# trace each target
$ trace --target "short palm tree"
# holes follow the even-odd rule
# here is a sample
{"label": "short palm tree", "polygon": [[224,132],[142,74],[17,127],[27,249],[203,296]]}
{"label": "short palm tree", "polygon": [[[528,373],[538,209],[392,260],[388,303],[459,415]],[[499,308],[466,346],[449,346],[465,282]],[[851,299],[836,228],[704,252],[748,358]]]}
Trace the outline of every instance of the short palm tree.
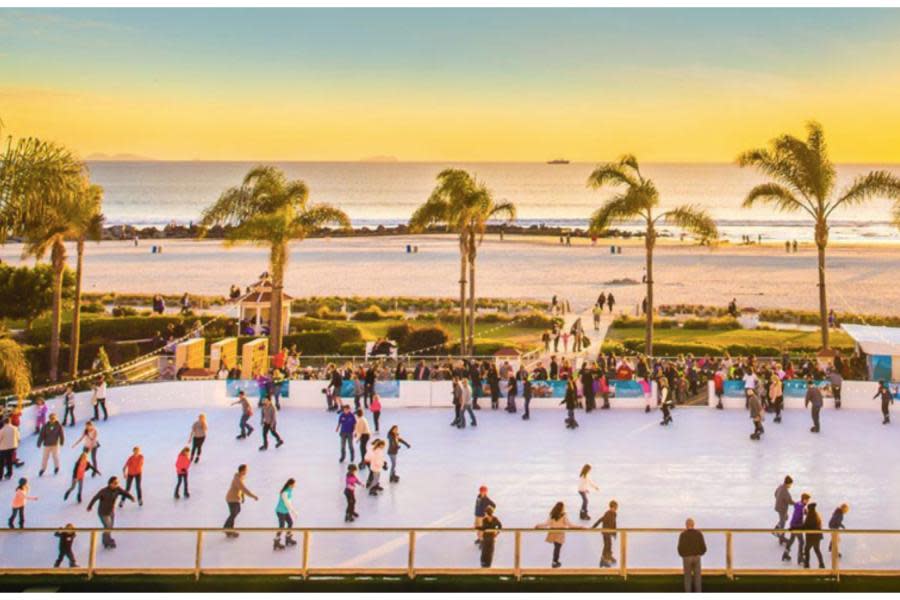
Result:
{"label": "short palm tree", "polygon": [[736,162],[742,167],[752,166],[773,180],[751,188],[742,205],[747,209],[759,203],[766,204],[784,212],[803,212],[812,217],[818,254],[818,277],[820,324],[823,349],[829,349],[828,311],[825,274],[826,266],[825,254],[829,236],[828,219],[838,207],[859,205],[875,197],[900,199],[900,179],[885,171],[872,171],[857,178],[839,193],[835,194],[835,168],[828,156],[823,129],[818,123],[808,122],[807,137],[803,140],[790,135],[783,135],[773,140],[768,148],[750,150],[740,155]]}
{"label": "short palm tree", "polygon": [[104,217],[101,211],[103,190],[99,185],[85,185],[82,190],[77,212],[70,225],[70,233],[75,239],[77,256],[76,267],[75,293],[70,338],[70,357],[69,372],[74,378],[78,371],[80,344],[81,293],[83,273],[83,261],[86,241],[101,241]]}
{"label": "short palm tree", "polygon": [[24,398],[31,391],[31,376],[29,366],[22,347],[12,340],[7,338],[0,338],[0,379],[9,385],[13,393],[17,398],[20,409]]}
{"label": "short palm tree", "polygon": [[647,299],[645,342],[645,353],[651,357],[653,353],[653,316],[654,310],[653,283],[653,254],[657,237],[657,226],[664,224],[679,227],[696,235],[704,242],[717,237],[717,228],[715,222],[704,210],[692,205],[684,205],[656,213],[660,201],[658,192],[652,180],[643,176],[636,158],[626,154],[617,161],[598,166],[588,178],[588,186],[597,190],[610,186],[624,189],[603,203],[591,216],[589,228],[592,233],[603,233],[614,223],[638,219],[645,228],[645,242]]}
{"label": "short palm tree", "polygon": [[289,181],[281,170],[270,166],[257,166],[245,175],[241,186],[226,190],[215,203],[204,211],[201,223],[205,228],[215,225],[231,226],[225,232],[226,245],[245,242],[268,247],[270,252],[269,267],[273,290],[270,312],[270,352],[274,354],[281,350],[283,334],[282,308],[285,270],[289,257],[288,246],[291,241],[302,240],[321,228],[332,226],[349,229],[351,220],[342,210],[327,204],[312,204],[308,202],[309,191],[306,184],[299,180]]}

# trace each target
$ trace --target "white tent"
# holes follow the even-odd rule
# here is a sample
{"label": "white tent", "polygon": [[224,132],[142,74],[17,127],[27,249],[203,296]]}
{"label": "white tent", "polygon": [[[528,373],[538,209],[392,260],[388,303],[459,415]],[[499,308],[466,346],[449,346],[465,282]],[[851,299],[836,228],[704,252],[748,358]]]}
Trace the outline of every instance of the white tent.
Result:
{"label": "white tent", "polygon": [[865,354],[872,355],[895,356],[900,357],[900,328],[894,327],[848,324],[840,326],[854,341]]}

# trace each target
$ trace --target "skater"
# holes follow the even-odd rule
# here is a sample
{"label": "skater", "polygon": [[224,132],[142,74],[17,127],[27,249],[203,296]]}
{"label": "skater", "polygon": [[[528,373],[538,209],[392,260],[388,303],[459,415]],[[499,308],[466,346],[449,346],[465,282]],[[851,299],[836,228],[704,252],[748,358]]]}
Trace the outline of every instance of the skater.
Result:
{"label": "skater", "polygon": [[841,409],[841,397],[843,378],[839,371],[834,368],[829,368],[827,376],[835,403],[835,409]]}
{"label": "skater", "polygon": [[202,413],[198,415],[197,420],[192,424],[191,431],[188,442],[191,444],[190,451],[190,458],[195,464],[199,462],[202,451],[202,447],[206,438],[208,430],[208,426],[205,414]]}
{"label": "skater", "polygon": [[119,487],[118,477],[113,476],[108,481],[108,485],[97,492],[88,504],[86,510],[90,512],[94,504],[98,503],[98,517],[104,528],[104,532],[102,536],[102,541],[104,549],[116,549],[116,543],[112,536],[111,531],[114,527],[115,521],[115,515],[116,501],[123,497],[134,502],[134,498],[130,493],[126,492]]}
{"label": "skater", "polygon": [[83,482],[86,471],[89,469],[96,475],[101,474],[93,466],[90,461],[90,451],[85,448],[78,457],[73,468],[73,472],[71,485],[64,494],[64,501],[67,500],[72,491],[77,487],[77,503],[81,504],[82,500]]}
{"label": "skater", "polygon": [[58,421],[55,413],[50,413],[48,422],[41,427],[38,437],[37,446],[43,448],[41,467],[39,471],[39,477],[43,475],[46,470],[50,458],[52,457],[54,466],[54,475],[58,474],[60,466],[60,447],[64,445],[65,441],[64,430],[62,424]]}
{"label": "skater", "polygon": [[[551,510],[548,520],[535,526],[539,529],[561,530],[566,529],[583,529],[583,527],[573,524],[568,520],[563,502],[557,502]],[[565,542],[565,531],[551,531],[546,535],[545,542],[553,544],[553,549],[552,568],[561,568],[560,555],[562,547]]]}
{"label": "skater", "polygon": [[82,434],[75,442],[72,446],[74,448],[84,441],[83,448],[90,451],[91,460],[93,468],[93,472],[92,477],[99,475],[99,468],[97,456],[98,450],[100,446],[99,439],[99,433],[92,421],[88,421]]}
{"label": "skater", "polygon": [[495,365],[490,365],[492,366],[488,369],[487,380],[490,392],[491,407],[493,411],[499,409],[500,387],[500,381],[498,371]]}
{"label": "skater", "polygon": [[822,529],[822,521],[821,517],[817,511],[817,504],[813,502],[807,506],[807,513],[803,525],[804,530],[813,532],[805,534],[805,546],[803,554],[803,565],[805,569],[810,569],[810,554],[814,551],[818,560],[820,570],[824,569],[825,565],[821,551],[820,544],[824,535],[818,532]]}
{"label": "skater", "polygon": [[347,502],[345,514],[345,522],[353,522],[359,515],[355,511],[356,502],[355,487],[364,485],[357,476],[357,466],[352,464],[348,466],[345,482],[344,494]]}
{"label": "skater", "polygon": [[823,403],[823,397],[820,389],[817,387],[811,377],[807,381],[807,390],[804,402],[804,407],[811,406],[811,415],[813,426],[809,431],[815,433],[820,433],[820,414]]}
{"label": "skater", "polygon": [[252,405],[249,401],[244,391],[240,390],[238,394],[238,400],[232,403],[232,406],[236,405],[240,405],[242,410],[242,414],[239,425],[240,432],[236,439],[240,440],[248,437],[253,433],[254,429],[249,423],[250,419],[253,414],[253,410]]}
{"label": "skater", "polygon": [[247,496],[251,497],[257,502],[259,498],[255,494],[246,487],[244,481],[246,477],[248,469],[247,465],[241,464],[233,477],[226,495],[226,501],[229,511],[229,515],[223,526],[226,536],[231,539],[239,537],[239,532],[233,531],[236,518],[241,510],[241,505]]}
{"label": "skater", "polygon": [[494,509],[491,505],[485,508],[485,514],[483,518],[479,529],[482,534],[480,563],[482,568],[490,568],[492,565],[496,538],[499,534],[499,530],[502,529],[502,524],[498,518],[494,515]]}
{"label": "skater", "polygon": [[612,540],[616,537],[617,521],[617,514],[618,504],[616,500],[610,500],[608,509],[600,519],[595,522],[592,528],[596,528],[601,525],[603,530],[614,530],[602,532],[603,540],[603,547],[599,567],[604,568],[612,567],[617,562],[612,553]]}
{"label": "skater", "polygon": [[375,432],[378,433],[379,431],[379,421],[381,413],[382,407],[380,396],[375,392],[373,392],[372,397],[370,404],[370,409],[372,413]]}
{"label": "skater", "polygon": [[530,420],[530,405],[533,395],[533,391],[532,376],[529,375],[524,378],[523,385],[524,414],[522,416],[522,420]]}
{"label": "skater", "polygon": [[570,378],[567,381],[567,385],[564,400],[559,404],[564,404],[567,411],[566,428],[570,429],[574,429],[579,426],[575,418],[574,412],[577,405],[577,390],[574,379]]}
{"label": "skater", "polygon": [[717,400],[716,409],[720,410],[724,409],[723,401],[724,389],[724,384],[726,377],[725,372],[723,368],[719,368],[714,374],[713,378],[714,384],[714,389]]}
{"label": "skater", "polygon": [[342,405],[339,415],[335,431],[339,433],[340,443],[340,457],[339,462],[343,463],[346,458],[347,449],[349,448],[350,462],[355,462],[355,458],[353,442],[353,436],[356,425],[356,418],[352,413],[349,405]]}
{"label": "skater", "polygon": [[452,378],[451,390],[452,404],[454,408],[454,418],[450,425],[452,427],[462,428],[464,426],[464,422],[462,422],[462,391],[458,375],[454,374]]}
{"label": "skater", "polygon": [[475,502],[474,515],[474,526],[476,530],[476,538],[475,543],[481,546],[484,535],[482,528],[483,521],[487,513],[488,509],[494,510],[496,506],[495,502],[488,496],[488,488],[485,486],[481,486]]}
{"label": "skater", "polygon": [[683,561],[683,572],[685,593],[700,593],[702,589],[702,565],[701,561],[707,550],[704,538],[701,532],[695,529],[694,519],[688,518],[685,524],[686,529],[680,533],[678,544],[678,552]]}
{"label": "skater", "polygon": [[[845,528],[843,521],[844,517],[850,510],[849,504],[843,503],[834,510],[828,524],[829,529],[835,532]],[[829,542],[828,551],[832,552],[832,542]],[[842,555],[839,551],[838,558],[842,558]],[[834,539],[836,534],[832,534],[832,539]]]}
{"label": "skater", "polygon": [[104,376],[102,375],[97,378],[93,390],[92,402],[94,414],[92,421],[99,421],[99,411],[102,409],[104,421],[108,420],[108,414],[106,404],[107,383]]}
{"label": "skater", "polygon": [[598,491],[599,489],[595,482],[591,479],[590,474],[592,468],[590,464],[585,464],[582,468],[579,477],[578,492],[582,500],[580,515],[580,520],[590,520],[590,516],[588,512],[588,496],[591,489]]}
{"label": "skater", "polygon": [[784,406],[783,387],[782,381],[777,374],[773,373],[771,377],[769,388],[769,397],[772,403],[775,413],[774,423],[781,423],[782,419],[781,414]]}
{"label": "skater", "polygon": [[507,402],[506,411],[514,415],[517,411],[516,404],[516,398],[518,391],[518,382],[514,374],[511,374],[507,381]]}
{"label": "skater", "polygon": [[599,392],[603,401],[601,408],[603,410],[610,410],[610,405],[609,401],[610,395],[610,389],[609,380],[606,373],[601,369],[597,380]]}
{"label": "skater", "polygon": [[459,425],[460,428],[465,428],[466,415],[468,414],[471,426],[476,427],[477,423],[472,403],[472,394],[469,383],[465,378],[461,378],[459,382],[460,383],[462,408]]}
{"label": "skater", "polygon": [[782,530],[775,534],[779,541],[780,546],[787,544],[787,539],[783,531],[787,522],[789,508],[795,503],[790,493],[790,489],[793,483],[793,478],[789,475],[784,478],[783,483],[777,487],[774,494],[775,500],[775,504],[774,509],[779,517],[774,529],[778,530]]}
{"label": "skater", "polygon": [[59,538],[58,549],[58,556],[54,563],[54,567],[58,568],[61,566],[63,559],[67,559],[70,568],[78,568],[72,549],[76,535],[75,528],[72,523],[67,523],[62,530],[55,532],[54,536]]}
{"label": "skater", "polygon": [[809,493],[803,493],[799,502],[794,503],[793,511],[789,527],[791,531],[791,535],[786,544],[782,557],[782,561],[787,562],[791,562],[791,549],[794,541],[798,541],[798,553],[797,562],[801,565],[803,558],[803,553],[804,539],[802,534],[795,532],[802,530],[806,515],[806,508],[810,498]]}
{"label": "skater", "polygon": [[747,395],[749,406],[750,416],[754,425],[754,432],[750,435],[750,439],[759,441],[764,433],[763,423],[764,417],[763,409],[758,395],[754,390],[750,390]]}
{"label": "skater", "polygon": [[26,478],[20,478],[15,492],[11,506],[12,512],[8,522],[9,529],[13,529],[15,520],[18,519],[19,529],[24,528],[25,516],[25,507],[28,501],[37,501],[38,497],[28,495],[30,490],[30,486]]}
{"label": "skater", "polygon": [[42,428],[46,424],[49,413],[49,409],[43,396],[38,396],[35,400],[34,408],[35,412],[35,428],[34,433],[39,434]]}
{"label": "skater", "polygon": [[671,416],[671,410],[672,402],[668,382],[668,378],[663,374],[659,374],[658,383],[660,398],[660,407],[663,414],[663,419],[659,425],[666,426],[674,421]]}
{"label": "skater", "polygon": [[[144,457],[141,452],[141,448],[136,446],[133,449],[132,453],[126,461],[123,467],[123,475],[126,480],[126,484],[125,491],[130,493],[132,484],[135,483],[135,493],[139,507],[143,505],[142,498],[142,474],[144,463]],[[120,509],[124,504],[124,498],[120,503]]]}
{"label": "skater", "polygon": [[380,485],[380,477],[385,465],[384,455],[385,451],[385,442],[379,439],[375,439],[365,457],[365,461],[368,465],[370,470],[369,481],[366,487],[369,487],[369,494],[376,497],[379,492],[384,490]]}
{"label": "skater", "polygon": [[174,493],[174,499],[180,499],[179,490],[183,483],[184,489],[184,494],[185,498],[190,498],[188,483],[188,472],[192,461],[190,455],[192,450],[188,447],[184,447],[176,459],[175,465],[177,481]]}
{"label": "skater", "polygon": [[394,425],[390,429],[388,433],[388,449],[387,453],[390,461],[390,471],[389,482],[394,483],[399,482],[400,478],[396,473],[396,467],[401,443],[408,449],[412,446],[403,439],[400,435],[398,426]]}
{"label": "skater", "polygon": [[14,425],[11,419],[7,419],[2,422],[2,427],[0,427],[0,478],[11,479],[14,465],[16,461],[15,457],[18,446],[20,442],[20,435],[18,427]]}
{"label": "skater", "polygon": [[363,409],[361,408],[356,410],[356,422],[354,428],[353,435],[354,439],[358,441],[359,445],[359,451],[360,459],[359,468],[363,469],[365,466],[364,458],[367,450],[367,446],[371,435],[371,431]]}
{"label": "skater", "polygon": [[275,448],[279,448],[284,442],[277,432],[277,412],[271,400],[267,398],[264,402],[261,411],[261,419],[263,444],[259,448],[260,452],[268,449],[268,436],[270,432],[276,441]]}
{"label": "skater", "polygon": [[882,424],[890,424],[890,405],[894,403],[894,398],[889,385],[887,385],[885,381],[880,381],[878,389],[873,399],[877,398],[881,398],[881,409],[883,416],[883,420]]}
{"label": "skater", "polygon": [[[293,538],[291,529],[293,528],[294,520],[297,517],[297,513],[293,506],[292,501],[293,492],[295,485],[295,479],[289,478],[282,487],[279,495],[279,499],[275,510],[279,528],[274,539],[273,546],[273,550],[282,550],[288,547],[296,546],[297,542]],[[281,539],[282,529],[287,529],[284,544],[282,544]]]}
{"label": "skater", "polygon": [[63,399],[64,407],[64,411],[63,426],[69,426],[73,427],[76,425],[75,414],[75,394],[72,386],[68,385],[65,390]]}

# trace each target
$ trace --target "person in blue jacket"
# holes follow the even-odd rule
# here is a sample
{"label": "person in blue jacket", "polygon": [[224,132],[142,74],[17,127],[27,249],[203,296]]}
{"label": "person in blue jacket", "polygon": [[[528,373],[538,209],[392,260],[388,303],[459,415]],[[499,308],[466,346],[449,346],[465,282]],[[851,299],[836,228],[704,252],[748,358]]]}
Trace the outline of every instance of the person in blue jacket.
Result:
{"label": "person in blue jacket", "polygon": [[475,543],[480,546],[482,542],[483,536],[482,524],[488,507],[495,509],[496,505],[494,501],[489,498],[488,493],[488,488],[485,486],[481,486],[475,502],[474,513],[475,519],[474,526],[478,531]]}
{"label": "person in blue jacket", "polygon": [[354,462],[355,458],[353,442],[353,435],[356,424],[356,419],[351,410],[349,405],[343,405],[335,431],[340,433],[341,453],[339,462],[344,462],[346,455],[346,451],[349,447],[350,462]]}

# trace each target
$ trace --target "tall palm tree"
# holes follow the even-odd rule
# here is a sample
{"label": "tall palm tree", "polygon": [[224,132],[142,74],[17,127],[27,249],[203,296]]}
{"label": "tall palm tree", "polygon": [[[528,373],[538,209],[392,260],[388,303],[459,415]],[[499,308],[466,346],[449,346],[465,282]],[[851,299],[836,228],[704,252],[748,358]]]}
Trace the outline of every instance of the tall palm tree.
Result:
{"label": "tall palm tree", "polygon": [[482,241],[489,220],[494,220],[503,218],[507,221],[515,220],[516,214],[516,206],[509,202],[495,203],[491,193],[484,185],[477,183],[471,195],[466,227],[467,231],[466,254],[469,267],[469,277],[468,348],[470,352],[474,354],[474,338],[476,306],[475,281],[477,250]]}
{"label": "tall palm tree", "polygon": [[857,178],[839,193],[835,194],[835,167],[829,158],[822,126],[811,121],[807,125],[807,138],[803,140],[790,135],[783,135],[771,141],[770,147],[747,151],[736,158],[740,167],[752,166],[773,180],[751,188],[742,205],[747,209],[761,202],[784,212],[804,212],[812,218],[818,255],[818,276],[820,325],[823,350],[829,348],[828,312],[825,275],[826,263],[825,254],[829,236],[828,219],[838,207],[859,205],[875,197],[900,199],[900,179],[883,170],[872,171]]}
{"label": "tall palm tree", "polygon": [[12,340],[7,338],[0,338],[0,379],[8,383],[13,393],[17,397],[19,409],[21,408],[23,399],[31,391],[31,376],[29,367],[22,347]]}
{"label": "tall palm tree", "polygon": [[625,155],[616,162],[599,165],[588,178],[588,186],[597,190],[610,186],[625,189],[603,203],[591,216],[589,227],[592,233],[602,233],[613,223],[638,219],[645,228],[645,241],[647,300],[645,342],[645,353],[651,357],[653,353],[653,315],[654,311],[653,284],[653,254],[657,237],[657,227],[662,224],[676,226],[695,234],[704,242],[717,237],[717,227],[712,218],[702,209],[692,205],[684,205],[656,213],[660,201],[657,189],[652,181],[642,175],[637,159],[632,155]]}
{"label": "tall palm tree", "polygon": [[306,184],[299,180],[289,181],[280,169],[270,166],[257,166],[246,173],[241,186],[228,189],[203,214],[201,226],[225,225],[230,227],[225,234],[226,245],[244,242],[269,247],[269,266],[272,282],[272,298],[270,312],[270,352],[277,353],[282,347],[284,273],[289,257],[288,246],[291,241],[302,240],[323,227],[332,226],[349,229],[351,219],[341,210],[328,204],[312,204],[308,202],[309,191]]}
{"label": "tall palm tree", "polygon": [[75,238],[77,256],[76,267],[75,293],[70,338],[70,358],[69,371],[72,377],[76,376],[78,369],[80,342],[81,291],[83,272],[83,262],[86,240],[100,242],[103,227],[104,217],[101,211],[103,191],[102,187],[98,185],[85,185],[82,190],[77,212],[70,224],[70,234]]}
{"label": "tall palm tree", "polygon": [[438,174],[436,186],[427,200],[417,208],[410,219],[409,226],[411,232],[420,233],[432,225],[444,225],[448,231],[455,234],[458,238],[460,257],[460,354],[465,355],[467,351],[466,289],[467,290],[466,270],[471,242],[470,235],[473,208],[483,201],[485,191],[468,172],[458,169],[445,169]]}

